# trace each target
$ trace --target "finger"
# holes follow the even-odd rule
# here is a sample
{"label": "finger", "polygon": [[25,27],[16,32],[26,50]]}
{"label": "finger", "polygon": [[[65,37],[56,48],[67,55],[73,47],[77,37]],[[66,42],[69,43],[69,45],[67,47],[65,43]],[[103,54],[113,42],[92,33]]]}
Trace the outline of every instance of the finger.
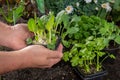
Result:
{"label": "finger", "polygon": [[37,67],[44,68],[50,68],[54,65],[58,63],[61,59],[48,59],[48,64],[44,65],[40,65]]}
{"label": "finger", "polygon": [[57,49],[57,51],[62,52],[63,50],[63,45],[60,43]]}
{"label": "finger", "polygon": [[57,58],[59,59],[56,59],[52,58],[54,59],[49,59],[49,64],[45,66],[45,67],[49,68],[58,63],[61,59]]}
{"label": "finger", "polygon": [[59,58],[55,59],[51,59],[50,62],[50,66],[52,66],[58,63],[61,59]]}
{"label": "finger", "polygon": [[61,59],[48,59],[47,63],[43,65],[38,65],[34,67],[43,68],[50,68],[54,65],[58,63]]}
{"label": "finger", "polygon": [[49,60],[51,58],[52,59],[53,58],[57,58],[55,59],[60,58],[61,59],[63,55],[61,52],[57,51],[50,51],[50,53],[48,55]]}

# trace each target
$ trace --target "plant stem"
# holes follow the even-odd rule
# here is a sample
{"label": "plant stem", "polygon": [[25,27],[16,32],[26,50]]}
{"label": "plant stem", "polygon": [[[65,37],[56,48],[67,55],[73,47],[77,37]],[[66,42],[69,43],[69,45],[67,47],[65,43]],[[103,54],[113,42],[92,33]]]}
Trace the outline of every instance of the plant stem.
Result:
{"label": "plant stem", "polygon": [[99,55],[97,53],[97,63],[96,67],[98,68],[96,68],[98,72],[99,70]]}
{"label": "plant stem", "polygon": [[35,23],[37,23],[37,16],[35,11],[34,14]]}
{"label": "plant stem", "polygon": [[51,43],[51,30],[49,30],[49,43]]}
{"label": "plant stem", "polygon": [[8,11],[10,11],[10,6],[8,0],[6,0],[8,8]]}

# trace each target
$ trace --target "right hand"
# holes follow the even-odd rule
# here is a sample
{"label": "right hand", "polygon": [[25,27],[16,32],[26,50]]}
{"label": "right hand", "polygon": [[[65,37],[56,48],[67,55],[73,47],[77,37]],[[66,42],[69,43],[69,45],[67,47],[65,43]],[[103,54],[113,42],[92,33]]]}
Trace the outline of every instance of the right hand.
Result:
{"label": "right hand", "polygon": [[27,47],[20,50],[19,50],[21,54],[22,55],[24,60],[26,60],[26,63],[24,64],[25,66],[27,62],[27,67],[32,67],[36,68],[34,67],[39,68],[48,68],[52,67],[52,66],[60,61],[63,55],[62,52],[63,45],[62,47],[61,43],[58,47],[58,49],[56,51],[50,50],[44,47],[45,46],[36,45],[32,45]]}

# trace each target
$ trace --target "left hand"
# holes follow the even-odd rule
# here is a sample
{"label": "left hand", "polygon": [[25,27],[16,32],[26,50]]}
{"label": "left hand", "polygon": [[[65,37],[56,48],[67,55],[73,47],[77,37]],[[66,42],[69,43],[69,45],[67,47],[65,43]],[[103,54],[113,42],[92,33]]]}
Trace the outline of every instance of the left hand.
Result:
{"label": "left hand", "polygon": [[3,44],[2,45],[13,49],[16,50],[23,48],[27,46],[26,43],[26,39],[33,36],[33,34],[28,30],[27,25],[28,24],[17,24],[13,26],[9,26],[7,27],[11,29],[7,29],[5,33],[5,31],[3,31],[4,36],[3,34]]}

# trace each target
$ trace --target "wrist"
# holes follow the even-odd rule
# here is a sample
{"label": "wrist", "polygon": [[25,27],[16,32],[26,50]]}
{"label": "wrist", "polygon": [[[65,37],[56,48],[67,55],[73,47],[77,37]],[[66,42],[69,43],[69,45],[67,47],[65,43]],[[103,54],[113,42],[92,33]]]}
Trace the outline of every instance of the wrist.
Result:
{"label": "wrist", "polygon": [[20,60],[19,64],[20,62],[19,68],[30,68],[31,66],[31,59],[29,55],[30,54],[25,54],[29,52],[23,51],[23,49],[20,50],[17,51],[17,57],[18,55]]}
{"label": "wrist", "polygon": [[28,58],[28,56],[24,54],[25,53],[20,50],[19,50],[15,52],[15,56],[18,61],[18,65],[17,68],[20,69],[25,68],[29,68],[30,66],[28,62],[30,61]]}
{"label": "wrist", "polygon": [[13,59],[15,64],[15,66],[17,69],[21,69],[30,67],[28,62],[29,62],[28,56],[24,54],[25,53],[20,50],[16,50],[18,51],[9,52],[11,53],[8,53],[13,55]]}

